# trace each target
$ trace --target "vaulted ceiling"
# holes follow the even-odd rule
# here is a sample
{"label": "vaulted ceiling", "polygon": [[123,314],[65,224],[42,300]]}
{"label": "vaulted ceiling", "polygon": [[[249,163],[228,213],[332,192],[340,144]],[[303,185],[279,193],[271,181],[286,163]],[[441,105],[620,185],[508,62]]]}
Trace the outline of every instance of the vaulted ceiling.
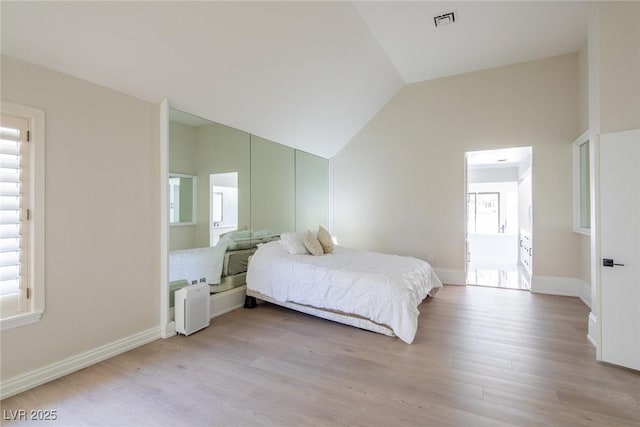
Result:
{"label": "vaulted ceiling", "polygon": [[[155,103],[167,96],[172,107],[325,157],[332,157],[407,83],[578,51],[587,39],[587,4],[583,2],[182,2],[21,2],[1,1],[2,53],[69,74]],[[433,16],[455,10],[457,23],[435,29]]]}

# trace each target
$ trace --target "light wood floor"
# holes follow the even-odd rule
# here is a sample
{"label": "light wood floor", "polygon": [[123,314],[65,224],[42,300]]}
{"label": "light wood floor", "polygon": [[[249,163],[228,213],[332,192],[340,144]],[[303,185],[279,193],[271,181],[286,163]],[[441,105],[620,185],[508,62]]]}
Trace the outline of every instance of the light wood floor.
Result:
{"label": "light wood floor", "polygon": [[1,402],[3,411],[22,409],[57,410],[59,425],[187,425],[336,425],[391,426],[402,425],[443,426],[640,426],[640,374],[595,362],[595,351],[585,338],[588,309],[576,298],[539,295],[517,290],[447,286],[433,299],[422,303],[418,334],[412,346],[391,338],[264,304],[253,310],[240,309],[215,319],[210,327],[189,337],[178,336],[157,341]]}

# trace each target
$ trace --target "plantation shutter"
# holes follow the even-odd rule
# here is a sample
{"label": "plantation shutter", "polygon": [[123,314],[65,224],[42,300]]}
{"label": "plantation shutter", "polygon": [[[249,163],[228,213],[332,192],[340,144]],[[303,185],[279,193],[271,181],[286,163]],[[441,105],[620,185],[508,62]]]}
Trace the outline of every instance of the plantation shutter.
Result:
{"label": "plantation shutter", "polygon": [[25,119],[2,115],[0,131],[0,296],[2,300],[3,317],[9,314],[5,311],[18,312],[27,310],[28,286],[28,227],[26,222],[29,218],[28,204],[29,200],[29,184],[27,180],[29,176],[29,142],[29,122]]}

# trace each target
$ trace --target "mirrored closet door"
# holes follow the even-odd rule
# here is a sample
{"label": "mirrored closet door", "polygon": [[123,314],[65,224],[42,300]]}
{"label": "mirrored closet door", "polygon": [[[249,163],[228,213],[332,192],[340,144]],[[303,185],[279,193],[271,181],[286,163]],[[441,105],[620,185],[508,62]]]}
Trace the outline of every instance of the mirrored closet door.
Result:
{"label": "mirrored closet door", "polygon": [[[319,225],[328,226],[329,186],[329,164],[327,160],[257,136],[170,108],[169,133],[169,303],[172,308],[174,291],[190,284],[204,281],[210,285],[213,316],[242,305],[249,259],[260,243],[277,240],[282,232],[316,230]],[[170,320],[173,311],[170,307]]]}

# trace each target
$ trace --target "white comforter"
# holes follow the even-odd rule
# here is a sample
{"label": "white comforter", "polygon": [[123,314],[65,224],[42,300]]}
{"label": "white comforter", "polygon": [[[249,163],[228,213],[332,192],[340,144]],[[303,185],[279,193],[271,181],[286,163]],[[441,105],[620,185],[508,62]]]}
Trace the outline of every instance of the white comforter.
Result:
{"label": "white comforter", "polygon": [[408,343],[413,341],[416,333],[419,313],[417,307],[428,294],[434,295],[442,284],[428,263],[415,258],[367,252],[336,246],[333,254],[320,256],[304,255],[291,255],[276,241],[261,245],[250,261],[247,276],[247,285],[249,289],[259,292],[281,302],[291,302],[358,315],[390,327],[399,338]]}

